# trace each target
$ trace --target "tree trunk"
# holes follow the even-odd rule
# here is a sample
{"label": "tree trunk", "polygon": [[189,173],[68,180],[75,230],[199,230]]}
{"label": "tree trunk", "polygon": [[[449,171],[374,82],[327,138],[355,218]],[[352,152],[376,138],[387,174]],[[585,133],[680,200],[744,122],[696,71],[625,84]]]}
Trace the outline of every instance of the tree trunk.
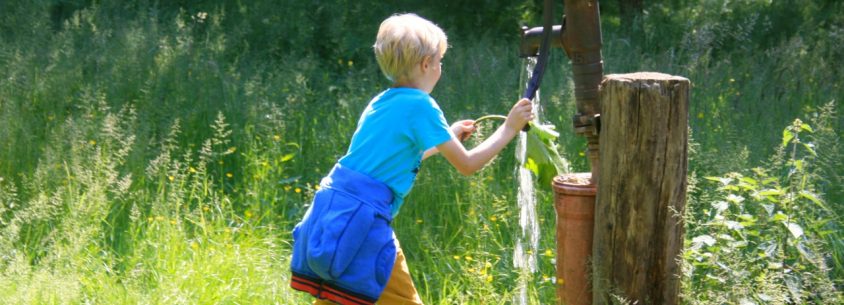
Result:
{"label": "tree trunk", "polygon": [[685,206],[687,160],[689,79],[657,73],[634,73],[621,75],[607,75],[602,83],[601,94],[600,175],[598,179],[598,192],[596,202],[593,253],[593,294],[595,304],[612,304],[613,295],[622,297],[631,303],[646,304],[678,304],[680,267],[678,261],[683,244],[683,213]]}

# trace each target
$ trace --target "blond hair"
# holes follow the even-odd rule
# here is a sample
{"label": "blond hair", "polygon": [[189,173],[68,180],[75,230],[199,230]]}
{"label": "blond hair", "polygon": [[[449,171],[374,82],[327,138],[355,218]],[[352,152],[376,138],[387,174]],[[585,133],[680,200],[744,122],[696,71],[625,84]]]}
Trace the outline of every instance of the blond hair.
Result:
{"label": "blond hair", "polygon": [[415,65],[421,63],[425,57],[437,55],[443,56],[448,46],[446,34],[435,24],[415,14],[410,13],[406,14],[394,15],[381,22],[375,43],[373,46],[376,59],[384,75],[390,80],[394,82],[406,80],[410,77]]}

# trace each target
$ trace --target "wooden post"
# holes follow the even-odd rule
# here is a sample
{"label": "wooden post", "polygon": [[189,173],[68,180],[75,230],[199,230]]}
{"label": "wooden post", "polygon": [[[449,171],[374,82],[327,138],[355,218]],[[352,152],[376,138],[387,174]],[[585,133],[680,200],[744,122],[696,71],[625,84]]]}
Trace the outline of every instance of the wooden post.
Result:
{"label": "wooden post", "polygon": [[594,304],[612,304],[617,300],[613,296],[622,297],[631,304],[678,304],[680,268],[678,261],[683,244],[683,213],[685,205],[687,162],[689,79],[658,73],[633,73],[620,75],[606,75],[601,86],[601,122],[599,159],[601,171],[598,181],[598,191],[596,202],[593,250],[593,292]]}

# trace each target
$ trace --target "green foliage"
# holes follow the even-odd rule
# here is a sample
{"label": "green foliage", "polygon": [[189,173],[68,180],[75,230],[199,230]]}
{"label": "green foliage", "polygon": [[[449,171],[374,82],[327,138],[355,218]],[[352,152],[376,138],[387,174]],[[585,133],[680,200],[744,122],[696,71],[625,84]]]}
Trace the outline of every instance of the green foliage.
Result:
{"label": "green foliage", "polygon": [[733,172],[724,175],[705,178],[717,186],[708,207],[701,202],[702,210],[689,219],[690,227],[684,259],[688,262],[689,283],[687,298],[691,303],[716,304],[725,303],[771,304],[826,304],[844,301],[844,297],[836,288],[841,285],[839,273],[842,254],[840,217],[829,206],[817,189],[822,180],[815,172],[818,151],[811,142],[805,142],[814,131],[812,127],[798,119],[784,129],[781,147],[766,167],[757,167],[745,173]]}
{"label": "green foliage", "polygon": [[[309,298],[286,287],[291,227],[302,217],[321,177],[345,151],[359,115],[369,98],[388,85],[375,64],[370,49],[379,21],[396,12],[417,12],[444,27],[452,45],[444,60],[444,75],[433,94],[450,121],[503,110],[518,98],[520,61],[515,55],[519,25],[538,25],[539,1],[407,1],[374,3],[355,1],[135,1],[37,0],[0,2],[0,288],[0,304],[41,304],[306,303]],[[688,303],[840,303],[844,263],[840,223],[844,198],[840,106],[842,66],[842,2],[838,1],[670,1],[646,1],[641,32],[628,35],[610,3],[603,3],[605,73],[654,70],[686,76],[694,83],[690,115],[691,135],[690,190],[684,294]],[[441,158],[428,159],[394,227],[407,255],[414,280],[426,304],[510,304],[520,275],[512,269],[514,234],[518,229],[512,146],[474,177],[461,177]],[[537,193],[541,232],[538,273],[530,276],[529,303],[546,304],[554,301],[554,213],[549,192]],[[575,110],[568,62],[553,52],[542,90],[545,119],[565,127]],[[562,129],[559,138],[537,136],[539,147],[557,145],[576,171],[588,171],[584,140]],[[779,129],[803,113],[810,118],[780,133]]]}
{"label": "green foliage", "polygon": [[[552,180],[556,176],[570,171],[568,161],[560,155],[556,141],[559,135],[553,124],[544,124],[531,121],[525,135],[525,155],[523,156],[524,160],[519,160],[521,165],[532,172],[538,185],[542,186],[549,190]],[[507,117],[500,115],[486,115],[475,120],[475,125],[487,119],[494,119],[505,120]]]}

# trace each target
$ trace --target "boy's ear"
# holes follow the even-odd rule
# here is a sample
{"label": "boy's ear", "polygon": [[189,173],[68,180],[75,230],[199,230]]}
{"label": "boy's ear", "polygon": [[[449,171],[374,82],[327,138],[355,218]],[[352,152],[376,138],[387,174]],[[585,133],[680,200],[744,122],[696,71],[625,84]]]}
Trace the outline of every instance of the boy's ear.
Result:
{"label": "boy's ear", "polygon": [[430,65],[432,58],[431,56],[424,56],[420,64],[420,68],[424,71],[428,69]]}

